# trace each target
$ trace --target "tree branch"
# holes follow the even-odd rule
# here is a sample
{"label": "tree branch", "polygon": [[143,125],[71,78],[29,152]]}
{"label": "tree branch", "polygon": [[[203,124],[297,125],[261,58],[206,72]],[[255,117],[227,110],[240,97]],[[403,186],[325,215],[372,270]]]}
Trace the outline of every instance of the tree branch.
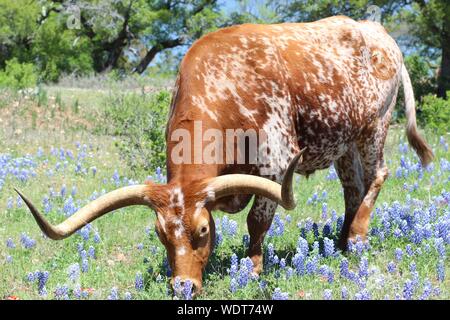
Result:
{"label": "tree branch", "polygon": [[182,40],[180,39],[177,39],[173,40],[169,40],[163,41],[153,46],[142,59],[138,65],[134,68],[133,72],[135,72],[141,74],[144,72],[150,63],[155,57],[158,53],[166,49],[168,49],[176,47],[183,44]]}

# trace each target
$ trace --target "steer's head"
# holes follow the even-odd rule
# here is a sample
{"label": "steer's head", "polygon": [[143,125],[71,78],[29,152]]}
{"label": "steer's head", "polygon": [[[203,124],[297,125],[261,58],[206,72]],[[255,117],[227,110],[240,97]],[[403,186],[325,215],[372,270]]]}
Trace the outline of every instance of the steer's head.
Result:
{"label": "steer's head", "polygon": [[170,182],[164,185],[159,185],[152,183],[130,186],[111,191],[88,204],[60,224],[53,226],[44,218],[30,201],[23,194],[16,190],[27,205],[44,234],[50,238],[56,240],[64,239],[102,215],[120,208],[133,205],[144,205],[153,209],[156,213],[156,230],[161,241],[166,248],[169,262],[173,272],[172,285],[175,278],[179,277],[182,283],[189,280],[193,283],[195,293],[200,292],[202,285],[202,272],[213,249],[215,237],[215,228],[211,210],[215,201],[224,197],[237,194],[253,194],[263,196],[275,201],[286,209],[293,209],[295,205],[292,189],[292,180],[295,169],[301,156],[301,152],[294,158],[286,171],[282,185],[261,177],[249,175],[237,174],[226,175],[194,182],[184,186]]}
{"label": "steer's head", "polygon": [[[213,250],[215,238],[215,229],[214,220],[210,212],[207,208],[209,203],[214,199],[214,191],[207,192],[208,188],[203,182],[198,183],[193,183],[183,188],[182,186],[169,184],[161,190],[164,195],[164,203],[158,204],[154,204],[157,218],[155,224],[156,230],[159,238],[167,251],[167,257],[173,272],[172,285],[176,276],[180,278],[181,284],[187,280],[191,280],[195,291],[200,291],[202,284],[202,271],[206,266],[209,256]],[[153,190],[159,189],[155,184],[149,188]]]}

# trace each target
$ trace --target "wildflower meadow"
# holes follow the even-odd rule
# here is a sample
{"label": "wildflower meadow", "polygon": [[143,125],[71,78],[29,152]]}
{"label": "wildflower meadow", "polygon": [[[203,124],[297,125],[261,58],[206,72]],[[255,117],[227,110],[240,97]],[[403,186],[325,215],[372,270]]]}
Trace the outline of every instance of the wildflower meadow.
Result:
{"label": "wildflower meadow", "polygon": [[[215,248],[204,275],[204,289],[197,299],[322,299],[330,300],[403,299],[449,299],[450,189],[450,136],[424,132],[436,156],[435,161],[424,169],[404,138],[403,125],[391,127],[386,145],[386,160],[390,175],[382,190],[372,214],[369,239],[351,244],[349,252],[344,254],[336,249],[337,238],[343,222],[344,202],[341,185],[333,167],[316,173],[308,178],[296,176],[295,187],[298,206],[293,212],[278,209],[264,244],[264,270],[259,277],[252,274],[252,262],[245,254],[249,239],[245,221],[248,208],[234,215],[215,212],[216,232]],[[133,207],[119,210],[87,225],[64,241],[50,241],[41,232],[25,205],[14,191],[14,187],[24,190],[53,224],[62,221],[88,202],[117,187],[141,183],[146,180],[164,183],[166,179],[163,166],[147,172],[132,170],[120,156],[115,147],[120,137],[93,133],[96,122],[88,119],[86,127],[70,127],[57,112],[53,120],[37,119],[49,125],[40,131],[24,125],[25,121],[15,124],[3,117],[0,146],[0,299],[192,299],[192,283],[182,283],[176,278],[173,291],[169,284],[171,273],[165,250],[154,229],[155,213],[144,207]]]}

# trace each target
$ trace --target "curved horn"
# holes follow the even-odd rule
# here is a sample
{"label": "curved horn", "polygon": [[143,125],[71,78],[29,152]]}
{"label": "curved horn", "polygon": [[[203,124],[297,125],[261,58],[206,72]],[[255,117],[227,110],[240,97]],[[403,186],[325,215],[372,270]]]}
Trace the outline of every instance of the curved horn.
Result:
{"label": "curved horn", "polygon": [[149,186],[147,185],[136,185],[134,186],[129,186],[115,190],[106,194],[91,202],[79,210],[74,214],[58,225],[54,226],[49,223],[36,208],[21,192],[16,189],[15,190],[25,202],[39,226],[45,235],[54,240],[58,240],[66,238],[90,222],[107,213],[123,207],[134,205],[142,205],[151,206],[150,199],[145,196]]}
{"label": "curved horn", "polygon": [[306,148],[304,148],[293,158],[286,171],[281,185],[271,180],[257,176],[242,174],[232,174],[219,176],[210,180],[208,184],[208,188],[215,192],[215,199],[217,199],[236,194],[253,194],[263,196],[277,202],[279,205],[288,210],[294,209],[296,205],[293,193],[292,186],[293,176],[298,163],[301,162],[303,153]]}

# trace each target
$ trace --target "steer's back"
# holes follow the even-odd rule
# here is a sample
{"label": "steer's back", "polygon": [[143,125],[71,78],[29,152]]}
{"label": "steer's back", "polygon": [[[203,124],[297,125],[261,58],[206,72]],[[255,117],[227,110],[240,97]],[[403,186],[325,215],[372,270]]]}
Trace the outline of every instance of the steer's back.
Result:
{"label": "steer's back", "polygon": [[304,146],[308,147],[305,157],[308,166],[299,171],[307,172],[325,168],[344,153],[349,143],[371,127],[386,110],[397,90],[402,63],[402,55],[395,42],[378,23],[364,21],[360,22],[344,17],[333,17],[311,23],[267,25],[248,24],[222,29],[205,36],[195,43],[185,56],[181,66],[178,93],[173,105],[172,116],[169,122],[169,129],[187,125],[191,120],[201,120],[210,128],[226,129],[241,128],[263,129],[276,141],[287,141],[291,147],[271,146],[276,166],[285,167],[291,155]]}

